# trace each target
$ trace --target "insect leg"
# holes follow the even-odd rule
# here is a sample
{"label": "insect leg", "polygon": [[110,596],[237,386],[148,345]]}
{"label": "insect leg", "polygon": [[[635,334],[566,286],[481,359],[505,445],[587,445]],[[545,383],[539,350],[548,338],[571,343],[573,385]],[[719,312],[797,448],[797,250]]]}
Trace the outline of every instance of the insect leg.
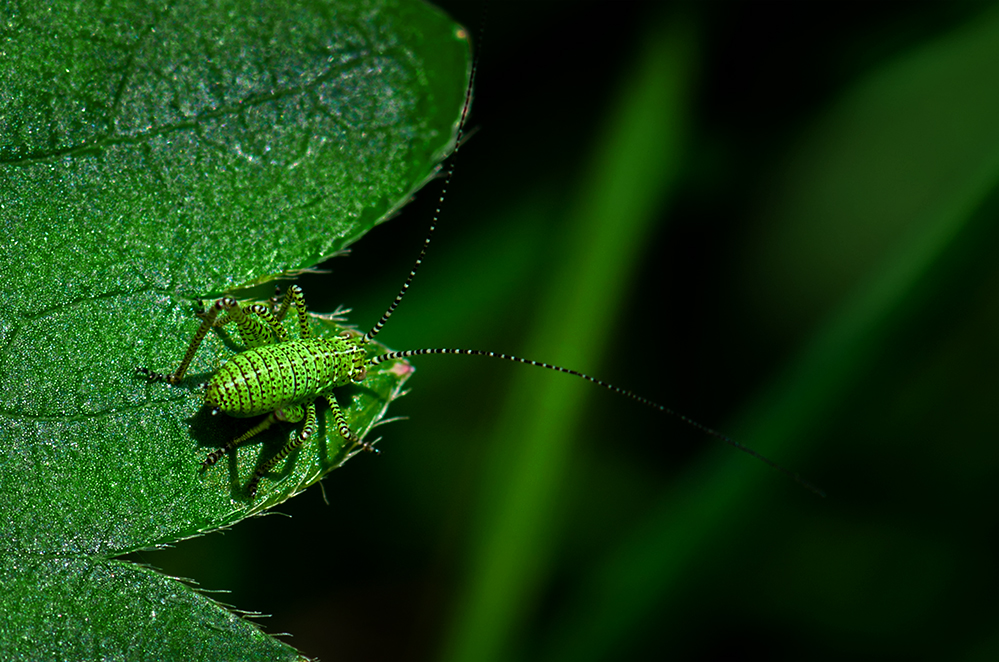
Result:
{"label": "insect leg", "polygon": [[266,430],[272,426],[276,421],[280,420],[276,412],[268,415],[265,419],[242,435],[234,439],[208,455],[202,464],[202,468],[206,469],[212,466],[225,455],[242,443]]}
{"label": "insect leg", "polygon": [[284,328],[277,319],[267,307],[262,305],[253,305],[248,307],[248,310],[258,316],[263,323],[269,328],[273,338],[272,342],[284,342],[287,338],[287,334]]}
{"label": "insect leg", "polygon": [[365,451],[378,453],[379,451],[367,442],[360,440],[356,434],[350,429],[345,416],[338,404],[334,395],[330,394],[325,396],[328,403],[338,430],[340,434],[343,438],[354,446],[361,445]]}
{"label": "insect leg", "polygon": [[237,326],[241,340],[247,348],[257,347],[272,344],[286,339],[287,334],[278,322],[269,313],[264,306],[252,305],[242,308],[234,299],[224,298],[215,303],[216,308],[222,301],[227,313],[215,323],[215,327],[220,327],[230,322],[235,322]]}
{"label": "insect leg", "polygon": [[274,315],[277,321],[283,320],[292,304],[296,307],[297,314],[300,333],[300,338],[311,338],[311,331],[308,322],[307,310],[302,289],[297,285],[291,285],[287,290],[280,305]]}
{"label": "insect leg", "polygon": [[[201,344],[211,328],[221,327],[231,322],[236,322],[240,336],[246,346],[253,347],[269,344],[286,339],[285,331],[262,306],[251,306],[243,310],[235,299],[227,297],[217,300],[207,311],[200,311],[196,314],[202,321],[176,371],[169,374],[158,373],[142,367],[136,369],[136,374],[152,382],[165,381],[171,384],[177,384],[181,381]],[[256,313],[252,316],[247,314],[247,310]]]}
{"label": "insect leg", "polygon": [[[304,412],[305,424],[301,432],[289,440],[279,452],[256,470],[253,476],[248,483],[246,489],[250,496],[255,496],[260,480],[280,462],[312,436],[318,428],[315,402],[313,401],[306,406]],[[283,415],[290,418],[297,416],[294,420],[302,419],[301,407],[296,407],[296,411],[290,416],[286,411]],[[274,416],[281,416],[281,413],[275,413]]]}
{"label": "insect leg", "polygon": [[267,303],[268,307],[272,314],[275,314],[277,311],[282,299],[281,294],[282,291],[280,286],[275,286],[275,294],[269,299]]}
{"label": "insect leg", "polygon": [[[234,299],[224,298],[216,301],[214,305],[207,311],[199,313],[202,322],[195,334],[179,366],[175,372],[168,374],[157,373],[143,367],[136,368],[136,373],[152,382],[157,381],[165,381],[171,384],[176,384],[180,382],[187,370],[198,348],[211,328],[217,325],[216,319],[222,310],[228,310],[232,306],[237,305]],[[228,313],[222,317],[228,322]]]}

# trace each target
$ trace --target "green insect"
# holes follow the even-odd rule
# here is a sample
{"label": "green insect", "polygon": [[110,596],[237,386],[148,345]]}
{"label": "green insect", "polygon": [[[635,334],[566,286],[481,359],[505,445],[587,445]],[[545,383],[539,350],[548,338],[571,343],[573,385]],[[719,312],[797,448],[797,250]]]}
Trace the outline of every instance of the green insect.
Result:
{"label": "green insect", "polygon": [[[198,313],[202,321],[176,371],[167,375],[138,367],[137,374],[150,381],[181,382],[201,343],[211,329],[235,322],[246,349],[230,358],[205,385],[205,402],[214,414],[221,412],[240,418],[267,415],[261,422],[208,455],[201,465],[207,469],[235,448],[279,422],[304,423],[300,432],[286,443],[279,452],[256,470],[246,487],[250,497],[255,496],[260,480],[281,461],[318,431],[316,401],[321,397],[328,403],[338,432],[352,447],[377,452],[369,443],[361,440],[350,428],[334,396],[335,388],[362,383],[371,369],[382,362],[428,354],[454,354],[487,356],[567,373],[594,383],[666,413],[763,461],[820,495],[824,493],[797,475],[747,447],[716,431],[632,392],[570,369],[505,354],[478,350],[432,348],[390,352],[368,357],[366,346],[381,330],[407,292],[430,244],[439,211],[438,207],[419,256],[395,299],[375,326],[363,335],[347,330],[333,340],[312,337],[302,290],[296,285],[289,287],[281,299],[273,298],[270,307],[258,304],[242,306],[232,297],[219,298],[209,309]],[[282,323],[293,306],[297,316],[300,337],[290,340]],[[455,153],[461,142],[462,130],[470,103],[472,85],[470,81],[457,131]],[[453,160],[445,179],[445,192],[453,172]]]}
{"label": "green insect", "polygon": [[[366,346],[382,328],[406,293],[430,242],[432,225],[420,256],[392,304],[375,326],[363,336],[348,330],[334,339],[312,338],[302,290],[296,284],[289,287],[279,305],[272,300],[277,309],[257,304],[242,306],[231,297],[220,298],[207,310],[199,313],[202,321],[176,371],[169,374],[156,373],[144,368],[137,368],[138,374],[149,381],[181,382],[200,345],[210,330],[234,322],[247,349],[233,356],[216,372],[205,386],[205,403],[215,415],[221,412],[240,418],[267,415],[260,423],[208,455],[201,465],[207,469],[236,447],[266,430],[277,422],[304,423],[300,433],[289,440],[280,451],[255,471],[246,488],[251,497],[255,495],[260,480],[276,465],[317,432],[316,399],[323,398],[328,403],[339,433],[348,443],[373,452],[378,452],[352,431],[334,396],[335,388],[363,382],[369,370],[382,362],[428,354],[451,354],[487,356],[567,373],[589,381],[666,413],[759,459],[787,474],[809,489],[824,497],[823,492],[797,475],[747,447],[712,429],[634,393],[571,369],[500,353],[479,350],[431,348],[390,352],[368,358]],[[289,339],[282,323],[292,306],[296,309],[300,338]]]}
{"label": "green insect", "polygon": [[[141,367],[136,371],[148,380],[179,384],[183,378],[200,345],[210,330],[234,322],[247,349],[231,357],[213,376],[205,386],[205,402],[214,414],[221,412],[240,418],[267,415],[260,423],[212,453],[204,460],[203,467],[208,468],[237,446],[263,432],[279,421],[295,423],[305,421],[302,431],[293,438],[269,461],[257,469],[247,486],[247,491],[253,496],[262,477],[317,431],[316,400],[321,397],[328,402],[338,430],[345,440],[370,451],[375,450],[351,430],[333,394],[334,388],[364,381],[368,364],[363,346],[370,338],[359,338],[348,330],[333,340],[312,337],[302,290],[296,285],[289,287],[276,313],[261,305],[241,306],[235,299],[228,297],[218,299],[210,309],[198,314],[203,320],[176,371],[165,375]],[[291,341],[281,323],[293,305],[296,309],[300,336]]]}

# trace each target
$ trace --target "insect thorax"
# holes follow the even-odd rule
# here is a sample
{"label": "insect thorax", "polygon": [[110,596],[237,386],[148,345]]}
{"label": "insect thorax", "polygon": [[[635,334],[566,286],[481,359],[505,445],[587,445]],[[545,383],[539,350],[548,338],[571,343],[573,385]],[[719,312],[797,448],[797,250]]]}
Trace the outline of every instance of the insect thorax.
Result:
{"label": "insect thorax", "polygon": [[365,353],[355,338],[338,338],[331,339],[301,339],[248,349],[230,358],[209,381],[205,395],[205,403],[235,417],[251,417],[309,402],[321,395],[330,393],[333,388],[346,385],[362,377]]}

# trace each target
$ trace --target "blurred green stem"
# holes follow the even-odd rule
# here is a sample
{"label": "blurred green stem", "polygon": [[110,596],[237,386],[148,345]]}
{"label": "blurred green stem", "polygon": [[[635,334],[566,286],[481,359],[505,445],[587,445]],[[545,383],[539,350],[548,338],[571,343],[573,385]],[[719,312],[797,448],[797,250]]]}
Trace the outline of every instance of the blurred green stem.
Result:
{"label": "blurred green stem", "polygon": [[[994,260],[995,211],[999,206],[999,144],[993,118],[999,97],[987,83],[994,80],[999,13],[992,12],[940,40],[883,67],[857,86],[832,113],[848,128],[822,155],[825,163],[836,164],[843,158],[860,185],[837,175],[836,165],[824,170],[795,194],[803,196],[839,182],[839,197],[847,197],[878,175],[878,165],[857,148],[881,127],[879,110],[894,103],[911,111],[912,126],[885,149],[894,154],[915,143],[921,150],[919,162],[928,164],[927,181],[938,184],[920,207],[906,215],[894,242],[785,369],[731,427],[735,438],[763,452],[790,463],[793,449],[802,450],[850,391],[863,382],[878,359],[903,332],[942,281],[956,273],[965,279],[980,265]],[[717,547],[738,545],[745,537],[737,534],[751,517],[749,496],[768,475],[766,471],[738,472],[733,469],[744,459],[733,455],[729,461],[705,463],[685,486],[669,486],[641,524],[602,559],[595,562],[568,599],[571,605],[553,629],[540,657],[547,660],[599,660],[625,655],[634,635],[665,605],[680,611],[684,580],[711,570],[694,571],[698,560]],[[956,183],[947,159],[963,147],[959,140],[946,140],[954,134],[974,131],[978,138],[973,158],[964,159]],[[981,85],[967,85],[945,97],[938,93],[956,72],[962,72]],[[886,189],[884,213],[910,212],[910,201]],[[954,121],[971,105],[981,122],[970,124]],[[832,507],[849,486],[821,485],[829,490]],[[930,139],[917,140],[934,132],[934,139],[955,148],[935,153]],[[668,638],[672,623],[662,622],[660,632]],[[824,504],[815,499],[815,514],[824,513]],[[819,196],[813,196],[815,206],[826,204]],[[813,217],[801,209],[804,220]]]}
{"label": "blurred green stem", "polygon": [[[543,313],[525,355],[574,368],[583,367],[585,357],[599,356],[612,338],[613,325],[602,321],[616,319],[647,240],[676,182],[689,97],[693,32],[690,23],[674,20],[653,21],[638,59],[626,81],[579,184],[577,201],[568,218],[566,242],[550,253],[560,258],[540,300]],[[450,660],[508,659],[522,629],[530,619],[558,534],[559,498],[585,398],[595,394],[592,386],[554,375],[549,378],[535,370],[518,371],[492,444],[489,472],[476,519],[480,526],[444,658]]]}

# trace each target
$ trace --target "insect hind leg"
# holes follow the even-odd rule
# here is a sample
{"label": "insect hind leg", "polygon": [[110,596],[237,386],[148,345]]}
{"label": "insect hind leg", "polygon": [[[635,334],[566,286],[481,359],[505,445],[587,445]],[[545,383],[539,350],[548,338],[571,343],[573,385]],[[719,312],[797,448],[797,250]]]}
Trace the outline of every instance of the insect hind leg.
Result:
{"label": "insect hind leg", "polygon": [[[262,465],[256,469],[246,487],[248,494],[252,497],[256,495],[258,485],[260,480],[291,453],[307,441],[316,431],[318,427],[315,402],[314,401],[305,406],[304,413],[305,423],[301,432],[290,439],[279,452]],[[292,421],[300,420],[303,416],[301,407],[296,407],[292,412],[275,412],[272,416]]]}
{"label": "insect hind leg", "polygon": [[[283,320],[287,314],[290,307],[294,305],[296,309],[298,326],[301,338],[310,338],[312,334],[308,321],[307,308],[305,303],[303,291],[297,284],[289,286],[282,299],[280,305],[274,310],[274,318],[279,322]],[[276,288],[278,294],[281,288]],[[277,296],[270,301],[274,302]]]}
{"label": "insect hind leg", "polygon": [[217,461],[244,442],[254,437],[268,429],[279,419],[276,412],[272,412],[262,421],[239,437],[235,438],[216,450],[209,454],[202,463],[202,469],[206,469],[217,463]]}
{"label": "insect hind leg", "polygon": [[215,309],[224,310],[223,314],[215,320],[213,326],[218,329],[231,322],[235,322],[243,345],[248,348],[253,348],[280,342],[287,339],[287,334],[277,319],[273,317],[265,305],[246,305],[242,306],[234,299],[227,297],[217,301],[207,312],[200,312],[196,314],[204,320],[208,318]]}
{"label": "insect hind leg", "polygon": [[209,309],[196,311],[196,315],[202,322],[191,341],[177,369],[172,373],[165,374],[152,371],[144,367],[135,368],[137,376],[144,378],[151,382],[163,381],[175,385],[181,382],[202,342],[212,328],[220,328],[231,322],[236,322],[242,342],[248,347],[255,347],[281,341],[286,338],[286,334],[280,324],[272,318],[263,306],[249,306],[242,309],[236,300],[230,297],[219,298]]}
{"label": "insect hind leg", "polygon": [[[171,384],[176,384],[180,382],[185,374],[199,347],[210,329],[225,323],[229,321],[228,307],[237,305],[234,299],[228,298],[223,298],[216,301],[214,305],[207,311],[200,311],[196,314],[201,318],[202,322],[191,341],[184,355],[178,368],[172,373],[166,374],[154,372],[144,367],[137,368],[135,373],[139,376],[146,378],[149,382],[165,381]],[[221,321],[217,319],[222,310],[226,311]]]}
{"label": "insect hind leg", "polygon": [[324,396],[328,403],[339,433],[341,437],[351,444],[351,448],[360,445],[365,451],[379,453],[379,450],[367,442],[362,440],[352,431],[347,422],[345,416],[334,395],[331,394]]}

